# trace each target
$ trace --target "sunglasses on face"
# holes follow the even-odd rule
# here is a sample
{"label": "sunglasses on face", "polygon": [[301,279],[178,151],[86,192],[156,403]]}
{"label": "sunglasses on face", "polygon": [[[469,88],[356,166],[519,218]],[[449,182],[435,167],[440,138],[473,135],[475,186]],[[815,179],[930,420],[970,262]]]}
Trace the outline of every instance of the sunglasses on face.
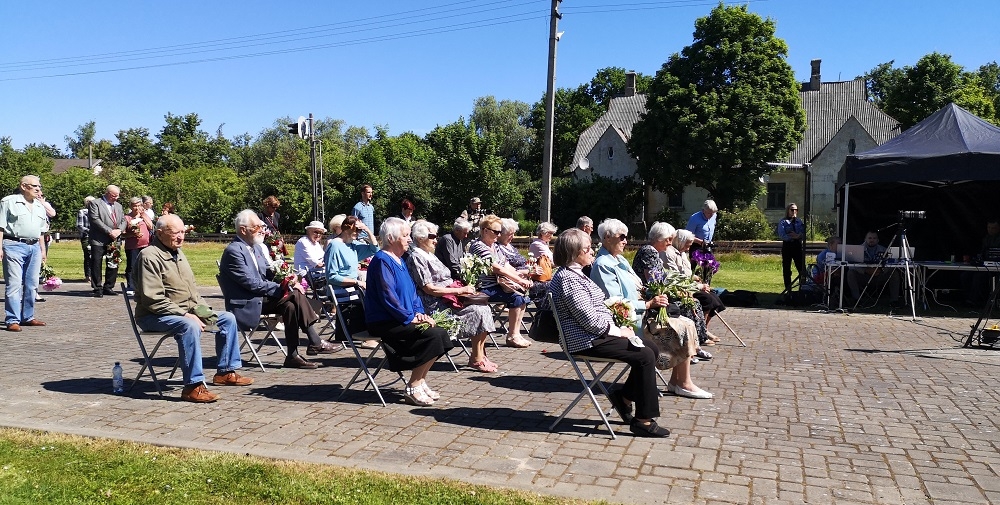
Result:
{"label": "sunglasses on face", "polygon": [[500,234],[502,230],[500,229],[498,229],[486,228],[493,233],[493,234],[498,235]]}
{"label": "sunglasses on face", "polygon": [[439,238],[437,234],[430,233],[427,238],[431,240]]}
{"label": "sunglasses on face", "polygon": [[617,237],[619,241],[626,241],[627,239],[627,235],[623,234],[619,234]]}

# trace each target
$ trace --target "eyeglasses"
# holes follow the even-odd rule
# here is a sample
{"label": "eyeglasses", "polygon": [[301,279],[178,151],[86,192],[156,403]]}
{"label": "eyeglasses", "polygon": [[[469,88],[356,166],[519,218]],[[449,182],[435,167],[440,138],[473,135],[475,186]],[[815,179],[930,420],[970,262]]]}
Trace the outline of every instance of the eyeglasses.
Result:
{"label": "eyeglasses", "polygon": [[502,229],[498,229],[486,228],[488,230],[492,232],[493,234],[498,235],[502,232]]}
{"label": "eyeglasses", "polygon": [[438,237],[438,235],[432,233],[427,236],[427,238],[430,240],[437,239]]}
{"label": "eyeglasses", "polygon": [[41,189],[43,187],[39,184],[27,184],[27,186],[33,188],[37,189]]}
{"label": "eyeglasses", "polygon": [[623,234],[619,234],[617,237],[619,241],[626,241],[627,239],[627,235]]}

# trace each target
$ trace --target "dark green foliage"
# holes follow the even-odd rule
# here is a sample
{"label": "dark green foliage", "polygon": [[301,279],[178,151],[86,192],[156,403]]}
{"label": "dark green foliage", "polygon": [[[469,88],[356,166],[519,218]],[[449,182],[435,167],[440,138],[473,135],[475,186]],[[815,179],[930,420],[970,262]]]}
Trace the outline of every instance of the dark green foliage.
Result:
{"label": "dark green foliage", "polygon": [[634,127],[629,144],[629,152],[637,158],[639,174],[655,188],[668,194],[677,194],[689,183],[707,189],[721,208],[731,208],[735,203],[752,201],[757,191],[757,179],[773,170],[765,163],[784,159],[798,143],[805,128],[805,115],[798,96],[798,84],[786,59],[788,51],[786,43],[775,36],[775,23],[748,12],[747,6],[727,7],[720,3],[709,16],[696,20],[694,42],[679,54],[673,54],[657,73],[647,96],[647,112]]}
{"label": "dark green foliage", "polygon": [[[737,208],[733,211],[719,210],[714,240],[775,240],[775,225],[770,224],[763,212],[755,205],[749,205],[742,208]],[[687,225],[685,220],[681,227]]]}
{"label": "dark green foliage", "polygon": [[[579,216],[588,215],[596,225],[606,218],[617,218],[631,227],[633,222],[640,214],[643,195],[642,185],[636,179],[628,178],[620,180],[594,175],[590,181],[574,181],[571,177],[556,178],[553,182],[552,214],[554,223],[561,229],[574,227]],[[630,230],[634,236],[644,235],[645,230]]]}

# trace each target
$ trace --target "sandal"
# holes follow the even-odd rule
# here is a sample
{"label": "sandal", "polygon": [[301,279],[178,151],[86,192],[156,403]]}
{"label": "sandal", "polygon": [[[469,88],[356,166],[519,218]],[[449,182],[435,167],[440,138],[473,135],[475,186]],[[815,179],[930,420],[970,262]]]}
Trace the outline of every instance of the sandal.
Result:
{"label": "sandal", "polygon": [[472,362],[470,359],[468,366],[477,370],[484,373],[492,373],[497,371],[496,365],[491,363],[486,359],[476,362]]}
{"label": "sandal", "polygon": [[420,387],[426,395],[435,401],[440,399],[440,394],[429,387],[425,381],[422,382]]}
{"label": "sandal", "polygon": [[706,351],[699,349],[697,352],[696,357],[701,360],[703,361],[707,361],[713,359],[713,355],[710,353]]}
{"label": "sandal", "polygon": [[499,365],[489,359],[488,356],[484,356],[483,361],[485,361],[490,367],[494,369],[494,371],[498,371]]}
{"label": "sandal", "polygon": [[408,403],[415,406],[429,406],[433,405],[434,401],[424,390],[421,386],[413,387],[407,387],[405,389],[404,400]]}
{"label": "sandal", "polygon": [[509,334],[506,339],[506,346],[516,348],[528,348],[531,344],[530,342],[519,335],[515,334]]}

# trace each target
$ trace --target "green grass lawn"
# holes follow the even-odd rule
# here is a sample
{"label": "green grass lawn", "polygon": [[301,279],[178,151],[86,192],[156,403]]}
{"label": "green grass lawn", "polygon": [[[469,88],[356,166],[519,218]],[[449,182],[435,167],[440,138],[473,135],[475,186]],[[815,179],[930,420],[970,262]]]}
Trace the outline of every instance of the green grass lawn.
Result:
{"label": "green grass lawn", "polygon": [[544,496],[532,493],[467,484],[452,480],[421,478],[342,468],[334,466],[272,460],[248,456],[154,446],[143,444],[12,429],[0,429],[0,503],[47,504],[220,504],[488,504],[567,504],[598,503]]}

